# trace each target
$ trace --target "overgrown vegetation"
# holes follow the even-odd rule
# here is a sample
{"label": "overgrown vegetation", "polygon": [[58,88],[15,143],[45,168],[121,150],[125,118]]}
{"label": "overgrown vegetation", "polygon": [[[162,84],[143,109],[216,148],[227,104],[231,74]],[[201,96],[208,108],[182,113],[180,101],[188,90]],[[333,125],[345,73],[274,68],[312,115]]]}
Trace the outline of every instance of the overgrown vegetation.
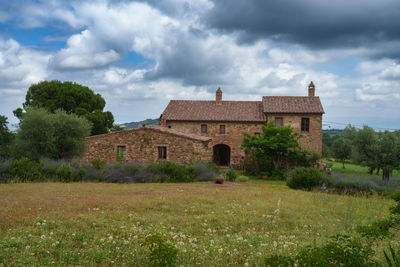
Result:
{"label": "overgrown vegetation", "polygon": [[13,145],[13,154],[15,158],[26,157],[37,161],[41,158],[45,157],[55,159],[70,159],[79,156],[84,152],[85,146],[85,139],[90,133],[91,125],[86,119],[73,115],[69,115],[64,111],[58,110],[54,113],[50,113],[43,109],[32,108],[27,110],[24,114],[19,125],[19,129],[16,135],[15,141]]}
{"label": "overgrown vegetation", "polygon": [[243,159],[242,166],[244,172],[253,175],[266,174],[271,177],[274,177],[280,180],[285,180],[286,171],[293,166],[309,166],[317,161],[319,157],[316,153],[309,153],[301,150],[298,140],[302,135],[296,132],[289,126],[275,126],[274,121],[269,121],[266,126],[262,126],[262,135],[251,135],[248,133],[244,133],[242,146],[247,156]]}
{"label": "overgrown vegetation", "polygon": [[323,178],[323,177],[319,169],[313,168],[297,168],[292,172],[287,181],[287,185],[291,188],[296,189],[305,189],[309,191],[313,188],[322,184]]}
{"label": "overgrown vegetation", "polygon": [[209,181],[218,175],[218,168],[212,163],[197,162],[189,165],[179,164],[167,161],[162,161],[157,163],[143,164],[132,162],[119,163],[111,165],[107,165],[99,159],[94,160],[91,165],[82,165],[78,161],[74,160],[67,161],[63,160],[57,160],[43,159],[38,162],[26,158],[22,158],[11,161],[0,162],[0,182],[6,183],[11,181],[34,182],[50,181],[71,182],[80,182],[84,181],[99,182],[126,183],[165,182],[182,182]]}
{"label": "overgrown vegetation", "polygon": [[390,177],[396,169],[399,169],[400,163],[400,131],[396,131],[392,132],[388,131],[381,132],[377,132],[373,129],[365,125],[362,129],[358,129],[350,125],[344,129],[343,133],[332,136],[326,133],[323,136],[323,155],[326,157],[333,157],[342,162],[344,168],[345,160],[350,159],[352,163],[368,167],[368,173],[371,174],[375,172],[377,174],[381,174],[382,180],[388,181]]}

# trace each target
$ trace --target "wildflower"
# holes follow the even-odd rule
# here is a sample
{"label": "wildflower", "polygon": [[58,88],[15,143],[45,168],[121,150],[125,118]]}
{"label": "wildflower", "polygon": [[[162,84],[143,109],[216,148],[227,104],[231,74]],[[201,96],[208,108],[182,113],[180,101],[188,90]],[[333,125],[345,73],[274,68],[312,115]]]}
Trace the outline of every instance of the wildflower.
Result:
{"label": "wildflower", "polygon": [[129,241],[125,240],[124,239],[124,244],[127,245],[129,244]]}
{"label": "wildflower", "polygon": [[47,236],[43,235],[42,234],[41,239],[45,239],[45,237]]}
{"label": "wildflower", "polygon": [[220,253],[224,252],[223,251],[223,249],[221,248],[217,251]]}
{"label": "wildflower", "polygon": [[53,235],[55,233],[51,232],[50,231],[50,235]]}
{"label": "wildflower", "polygon": [[275,240],[273,243],[274,248],[275,247],[277,247],[277,242]]}
{"label": "wildflower", "polygon": [[261,256],[262,253],[261,252],[257,252],[257,256]]}
{"label": "wildflower", "polygon": [[28,245],[27,244],[26,249],[30,249],[30,246]]}
{"label": "wildflower", "polygon": [[245,262],[244,265],[245,267],[249,266],[248,262]]}
{"label": "wildflower", "polygon": [[33,252],[32,251],[31,256],[34,256],[36,254]]}
{"label": "wildflower", "polygon": [[72,236],[75,236],[77,234],[73,233],[72,232]]}
{"label": "wildflower", "polygon": [[110,240],[114,239],[113,238],[113,236],[111,235],[107,238]]}

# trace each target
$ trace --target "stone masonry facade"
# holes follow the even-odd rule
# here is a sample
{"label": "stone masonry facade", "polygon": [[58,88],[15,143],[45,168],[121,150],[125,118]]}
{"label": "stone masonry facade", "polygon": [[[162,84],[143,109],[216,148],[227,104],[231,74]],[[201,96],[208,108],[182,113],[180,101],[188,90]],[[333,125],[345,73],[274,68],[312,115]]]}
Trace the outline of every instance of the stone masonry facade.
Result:
{"label": "stone masonry facade", "polygon": [[[210,137],[212,141],[208,144],[211,150],[215,145],[222,144],[228,145],[230,147],[231,151],[230,157],[231,165],[238,166],[242,157],[245,155],[241,147],[244,131],[252,134],[261,133],[261,128],[264,123],[251,123],[245,122],[241,123],[229,122],[189,122],[171,121],[167,121],[163,126],[170,127],[179,131],[183,131],[204,136]],[[201,125],[206,125],[207,129],[206,133],[201,133]],[[221,134],[220,129],[221,124],[225,126],[225,133]],[[212,161],[212,156],[208,159]]]}
{"label": "stone masonry facade", "polygon": [[153,162],[160,160],[168,160],[180,163],[215,160],[216,164],[236,167],[240,165],[244,152],[241,147],[244,132],[256,135],[261,134],[263,125],[272,120],[279,125],[290,126],[302,135],[299,141],[303,149],[322,154],[322,116],[324,112],[320,99],[315,94],[315,85],[311,82],[308,88],[308,96],[264,96],[261,101],[222,101],[222,90],[218,88],[215,101],[171,100],[159,119],[159,126],[147,126],[136,129],[126,130],[87,138],[87,149],[82,161],[90,162],[97,157],[108,163],[117,162],[117,155],[122,156],[124,161]]}

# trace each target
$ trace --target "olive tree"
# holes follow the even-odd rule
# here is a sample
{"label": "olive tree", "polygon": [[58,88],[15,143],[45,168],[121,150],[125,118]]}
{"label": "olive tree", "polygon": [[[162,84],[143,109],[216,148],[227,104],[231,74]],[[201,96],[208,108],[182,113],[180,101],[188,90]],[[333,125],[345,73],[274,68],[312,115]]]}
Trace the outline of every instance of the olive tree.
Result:
{"label": "olive tree", "polygon": [[15,156],[19,157],[23,156],[37,160],[43,157],[52,158],[52,159],[71,158],[82,155],[85,148],[85,137],[89,136],[91,128],[91,123],[87,120],[74,114],[68,114],[62,110],[56,110],[55,113],[50,113],[44,109],[30,108],[24,114],[20,122],[14,145]]}

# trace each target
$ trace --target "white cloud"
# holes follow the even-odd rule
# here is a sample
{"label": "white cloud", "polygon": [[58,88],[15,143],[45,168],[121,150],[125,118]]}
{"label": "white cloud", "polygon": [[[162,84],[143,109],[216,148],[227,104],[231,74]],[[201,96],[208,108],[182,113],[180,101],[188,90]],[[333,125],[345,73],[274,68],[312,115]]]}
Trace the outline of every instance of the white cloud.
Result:
{"label": "white cloud", "polygon": [[33,83],[37,82],[46,78],[48,74],[47,65],[50,55],[45,53],[25,48],[13,39],[7,40],[0,40],[0,82],[2,86],[0,90],[4,88],[12,88],[14,89],[28,86]]}

